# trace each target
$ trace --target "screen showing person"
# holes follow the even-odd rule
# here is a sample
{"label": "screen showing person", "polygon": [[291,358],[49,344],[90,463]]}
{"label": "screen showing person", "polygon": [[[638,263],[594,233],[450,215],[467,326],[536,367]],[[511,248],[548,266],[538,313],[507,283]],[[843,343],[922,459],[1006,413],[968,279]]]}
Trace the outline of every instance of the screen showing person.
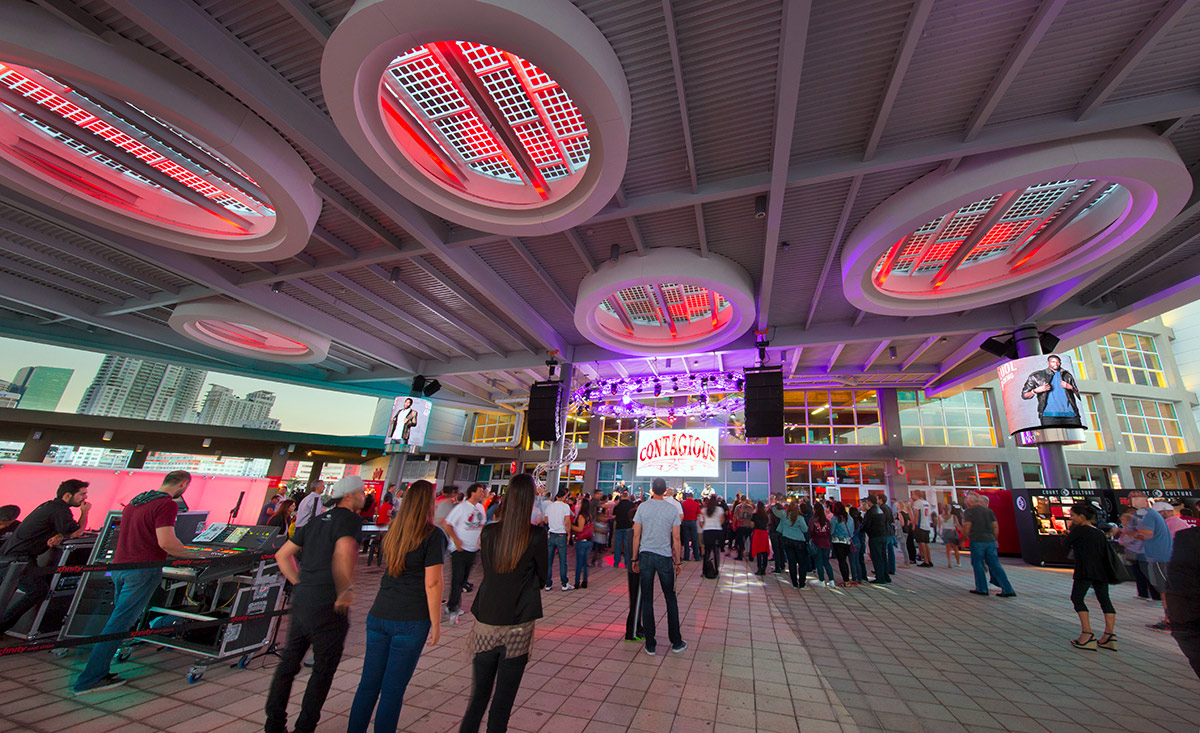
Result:
{"label": "screen showing person", "polygon": [[1070,357],[1051,354],[1023,358],[1003,364],[997,369],[1006,413],[1011,433],[1042,428],[1084,428],[1081,405],[1083,401],[1074,374],[1074,366]]}
{"label": "screen showing person", "polygon": [[415,397],[397,397],[393,404],[390,418],[385,436],[385,443],[391,443],[419,446],[424,443],[432,404],[429,400]]}

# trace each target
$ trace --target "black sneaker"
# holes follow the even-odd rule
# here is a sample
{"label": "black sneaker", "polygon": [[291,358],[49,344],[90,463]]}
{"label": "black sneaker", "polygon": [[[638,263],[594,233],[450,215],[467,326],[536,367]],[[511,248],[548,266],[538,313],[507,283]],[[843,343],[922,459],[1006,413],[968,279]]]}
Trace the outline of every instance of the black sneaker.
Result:
{"label": "black sneaker", "polygon": [[687,649],[687,645],[686,641],[682,641],[678,644],[672,646],[671,651],[673,653],[680,653]]}
{"label": "black sneaker", "polygon": [[1003,593],[997,594],[998,597],[1003,598],[1008,598],[1015,597],[1018,595],[1014,592],[1012,593]]}
{"label": "black sneaker", "polygon": [[656,652],[655,650],[648,647],[647,646],[644,650],[647,655],[650,656],[656,656]]}
{"label": "black sneaker", "polygon": [[74,695],[78,696],[90,694],[116,688],[126,684],[127,680],[113,673],[109,673],[101,680],[94,685],[84,690],[78,690],[74,691]]}
{"label": "black sneaker", "polygon": [[987,596],[991,594],[990,593],[986,591],[979,591],[973,589],[969,591],[971,594]]}

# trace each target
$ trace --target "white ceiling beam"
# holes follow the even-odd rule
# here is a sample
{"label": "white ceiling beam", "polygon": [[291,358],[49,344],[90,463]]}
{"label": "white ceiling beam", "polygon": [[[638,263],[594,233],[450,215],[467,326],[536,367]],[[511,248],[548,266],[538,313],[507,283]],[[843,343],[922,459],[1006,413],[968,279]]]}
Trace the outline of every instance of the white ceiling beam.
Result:
{"label": "white ceiling beam", "polygon": [[1162,128],[1160,135],[1168,139],[1179,129],[1192,119],[1192,116],[1185,116],[1174,120]]}
{"label": "white ceiling beam", "polygon": [[312,233],[313,238],[349,258],[354,258],[358,256],[357,250],[340,238],[319,225],[316,225]]}
{"label": "white ceiling beam", "polygon": [[[963,140],[968,143],[976,139],[982,132],[995,109],[1024,66],[1026,62],[1065,5],[1068,0],[1043,0],[998,71],[969,119]],[[963,153],[960,157],[970,153]]]}
{"label": "white ceiling beam", "polygon": [[474,359],[475,355],[472,351],[455,340],[450,338],[443,333],[425,323],[407,311],[393,304],[385,298],[362,286],[345,276],[337,273],[330,273],[325,276],[337,284],[400,319],[405,323],[425,333],[436,342],[443,343],[467,358]]}
{"label": "white ceiling beam", "polygon": [[971,334],[967,335],[961,344],[941,361],[938,366],[939,376],[949,372],[980,351],[980,344],[996,332],[983,332],[985,333]]}
{"label": "white ceiling beam", "polygon": [[879,357],[891,344],[891,339],[883,339],[871,353],[862,368],[862,371],[867,372]]}
{"label": "white ceiling beam", "polygon": [[[386,184],[360,159],[334,125],[332,119],[211,16],[193,3],[164,3],[159,0],[114,0],[109,4],[229,92],[304,149],[433,254],[493,302],[496,307],[527,328],[536,339],[550,350],[569,351],[567,343],[546,320],[473,252],[454,250],[447,246],[447,227]],[[368,216],[356,219],[395,247],[396,237],[389,232],[376,230]],[[337,207],[344,204],[319,180],[314,187]],[[413,245],[400,244],[399,250],[414,249]]]}
{"label": "white ceiling beam", "polygon": [[475,384],[467,379],[462,375],[455,376],[448,375],[437,378],[441,383],[446,386],[467,395],[475,397],[490,402],[492,398],[491,392]]}
{"label": "white ceiling beam", "polygon": [[700,247],[701,257],[708,257],[708,241],[703,211],[703,207],[700,203],[693,206],[695,216],[697,232]]}
{"label": "white ceiling beam", "polygon": [[787,373],[789,378],[795,377],[799,366],[799,362],[805,348],[801,346],[792,349],[789,359]]}
{"label": "white ceiling beam", "polygon": [[792,144],[798,105],[799,90],[812,0],[784,0],[776,78],[773,143],[768,194],[762,277],[759,289],[757,329],[763,329],[768,326],[776,260],[779,248],[778,244],[785,200]]}
{"label": "white ceiling beam", "polygon": [[61,275],[36,268],[9,258],[11,253],[0,250],[0,271],[18,273],[24,277],[50,285],[61,291],[78,293],[99,301],[103,303],[116,304],[121,302],[120,297],[100,290],[92,286],[80,284]]}
{"label": "white ceiling beam", "polygon": [[379,240],[392,246],[395,250],[400,251],[407,249],[413,249],[413,245],[406,245],[401,238],[388,230],[384,226],[322,180],[316,179],[313,185],[314,189],[324,201],[344,215],[363,230]]}
{"label": "white ceiling beam", "polygon": [[545,268],[532,254],[521,240],[517,237],[508,237],[507,240],[517,254],[543,283],[551,294],[555,296],[569,313],[573,316],[575,311],[575,305]]}
{"label": "white ceiling beam", "polygon": [[630,216],[624,219],[638,255],[646,255],[646,247],[639,227],[634,216]]}
{"label": "white ceiling beam", "polygon": [[691,130],[682,71],[682,67],[671,0],[662,0],[662,5],[670,54],[672,62],[673,76],[681,122],[685,152],[692,193],[698,191],[698,182]]}
{"label": "white ceiling beam", "polygon": [[[434,314],[478,341],[488,350],[498,355],[503,355],[503,350],[490,339],[432,300],[402,281],[393,281],[390,272],[377,265],[370,265],[366,269]],[[331,272],[330,278],[341,278],[341,276]]]}
{"label": "white ceiling beam", "polygon": [[[992,126],[965,142],[961,133],[952,133],[881,148],[871,161],[863,161],[860,155],[841,155],[813,161],[793,168],[787,177],[787,187],[791,188],[868,175],[927,163],[931,165],[948,160],[1023,146],[1171,120],[1200,113],[1200,88],[1108,103],[1084,121],[1076,120],[1073,112],[1058,113],[1024,121]],[[764,193],[770,188],[770,174],[754,173],[701,184],[697,193],[682,190],[668,191],[627,199],[624,207],[608,207],[587,222],[598,223],[622,220],[631,215],[645,215]],[[504,237],[468,232],[455,232],[449,246],[458,248],[499,241]]]}
{"label": "white ceiling beam", "polygon": [[35,0],[36,4],[76,28],[99,37],[109,30],[105,25],[77,6],[69,0]]}
{"label": "white ceiling beam", "polygon": [[1120,56],[1107,70],[1103,76],[1089,91],[1079,105],[1076,112],[1078,119],[1084,119],[1105,103],[1137,65],[1151,52],[1156,45],[1196,3],[1196,0],[1171,0],[1139,34]]}
{"label": "white ceiling beam", "polygon": [[0,241],[4,250],[19,257],[36,262],[64,273],[90,282],[97,286],[129,295],[139,299],[150,298],[152,292],[139,287],[123,283],[103,272],[98,273],[61,257],[31,247],[10,237],[0,235]]}
{"label": "white ceiling beam", "polygon": [[298,279],[289,283],[289,285],[318,299],[384,333],[411,348],[424,357],[430,357],[443,361],[447,360],[445,356],[437,353],[429,346],[373,316],[345,302],[339,298],[306,281]]}
{"label": "white ceiling beam", "polygon": [[593,261],[585,245],[573,228],[568,228],[562,232],[590,274],[596,272],[596,265]]}
{"label": "white ceiling beam", "polygon": [[[332,272],[348,271],[373,264],[393,262],[410,257],[415,260],[417,250],[401,253],[385,248],[377,248],[359,253],[356,257],[348,259],[338,258],[321,258],[311,267],[298,264],[285,266],[268,272],[243,275],[237,283],[244,286],[270,283],[280,280],[287,280]],[[253,263],[258,266],[264,263]]]}
{"label": "white ceiling beam", "polygon": [[613,361],[612,364],[617,372],[620,374],[622,378],[629,378],[629,372],[621,361]]}
{"label": "white ceiling beam", "polygon": [[939,336],[929,336],[901,363],[901,371],[908,371],[909,367],[916,362],[918,358],[922,355],[939,340]]}
{"label": "white ceiling beam", "polygon": [[519,344],[525,351],[533,352],[538,350],[529,344],[527,338],[496,316],[491,309],[440,272],[433,264],[421,257],[413,257],[411,262],[425,272],[442,286],[446,288],[475,311],[485,318],[496,328],[505,333]]}
{"label": "white ceiling beam", "polygon": [[165,292],[158,293],[144,299],[128,299],[119,304],[101,308],[97,311],[97,315],[103,317],[121,315],[173,305],[215,295],[214,291],[207,287],[199,285],[188,285],[175,293]]}
{"label": "white ceiling beam", "polygon": [[864,160],[870,160],[875,154],[910,62],[934,4],[933,0],[917,0],[914,4],[909,16],[898,50],[894,57],[891,69],[881,98],[875,113],[873,125],[865,147]]}
{"label": "white ceiling beam", "polygon": [[318,14],[306,0],[278,0],[279,4],[320,44],[324,45],[332,33],[333,29],[325,19]]}
{"label": "white ceiling beam", "polygon": [[862,178],[861,176],[857,176],[852,179],[846,196],[834,235],[831,239],[824,263],[813,295],[805,322],[805,328],[810,327],[816,312],[822,291],[834,264],[835,258],[845,233],[849,217],[858,194]]}
{"label": "white ceiling beam", "polygon": [[834,349],[826,366],[826,372],[829,373],[833,371],[835,365],[843,350],[845,345],[841,343],[834,345]]}

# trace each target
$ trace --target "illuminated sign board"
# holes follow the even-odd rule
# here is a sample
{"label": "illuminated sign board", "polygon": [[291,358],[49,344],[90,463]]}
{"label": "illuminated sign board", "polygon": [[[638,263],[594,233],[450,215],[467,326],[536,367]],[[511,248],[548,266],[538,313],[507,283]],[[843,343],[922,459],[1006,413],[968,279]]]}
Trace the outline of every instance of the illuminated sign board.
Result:
{"label": "illuminated sign board", "polygon": [[639,430],[636,475],[646,477],[716,477],[720,476],[718,460],[719,429],[715,428],[671,430]]}

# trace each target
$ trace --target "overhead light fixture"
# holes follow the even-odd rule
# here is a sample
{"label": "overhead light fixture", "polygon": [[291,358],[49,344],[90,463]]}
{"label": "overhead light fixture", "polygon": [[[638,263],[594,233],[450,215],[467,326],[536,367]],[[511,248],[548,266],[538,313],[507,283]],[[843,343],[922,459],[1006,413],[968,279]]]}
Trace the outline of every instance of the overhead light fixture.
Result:
{"label": "overhead light fixture", "polygon": [[296,444],[289,444],[287,448],[287,453],[291,453],[296,451]]}
{"label": "overhead light fixture", "polygon": [[391,269],[389,276],[389,282],[396,285],[400,280],[400,267],[396,266]]}
{"label": "overhead light fixture", "polygon": [[432,396],[440,390],[442,386],[438,380],[434,379],[427,382],[422,389],[422,394],[427,398]]}
{"label": "overhead light fixture", "polygon": [[990,337],[980,344],[980,349],[995,356],[1004,358],[1013,359],[1017,358],[1017,352],[1014,340],[1005,341],[1001,341],[993,337]]}
{"label": "overhead light fixture", "polygon": [[283,285],[283,281],[277,281],[271,284],[271,291],[274,293],[280,293]]}
{"label": "overhead light fixture", "polygon": [[760,194],[755,198],[754,205],[754,214],[755,218],[760,219],[765,218],[767,213],[767,206],[768,198],[766,194]]}
{"label": "overhead light fixture", "polygon": [[114,436],[114,431],[105,431],[102,436],[102,441],[111,441]]}
{"label": "overhead light fixture", "polygon": [[202,447],[209,448],[212,444],[212,439],[210,438],[204,438],[202,442]]}
{"label": "overhead light fixture", "polygon": [[621,246],[615,243],[611,245],[610,249],[609,262],[616,263],[619,259],[621,252]]}
{"label": "overhead light fixture", "polygon": [[367,457],[368,453],[369,452],[365,449],[364,448],[361,452],[361,457]]}
{"label": "overhead light fixture", "polygon": [[1054,352],[1060,342],[1059,338],[1048,332],[1041,332],[1039,335],[1039,341],[1042,352],[1046,354]]}
{"label": "overhead light fixture", "polygon": [[890,359],[895,360],[897,357],[897,350],[895,346],[890,346],[888,350],[889,356]]}
{"label": "overhead light fixture", "polygon": [[780,241],[780,249],[785,252],[790,251],[790,246],[789,242],[785,241]]}

